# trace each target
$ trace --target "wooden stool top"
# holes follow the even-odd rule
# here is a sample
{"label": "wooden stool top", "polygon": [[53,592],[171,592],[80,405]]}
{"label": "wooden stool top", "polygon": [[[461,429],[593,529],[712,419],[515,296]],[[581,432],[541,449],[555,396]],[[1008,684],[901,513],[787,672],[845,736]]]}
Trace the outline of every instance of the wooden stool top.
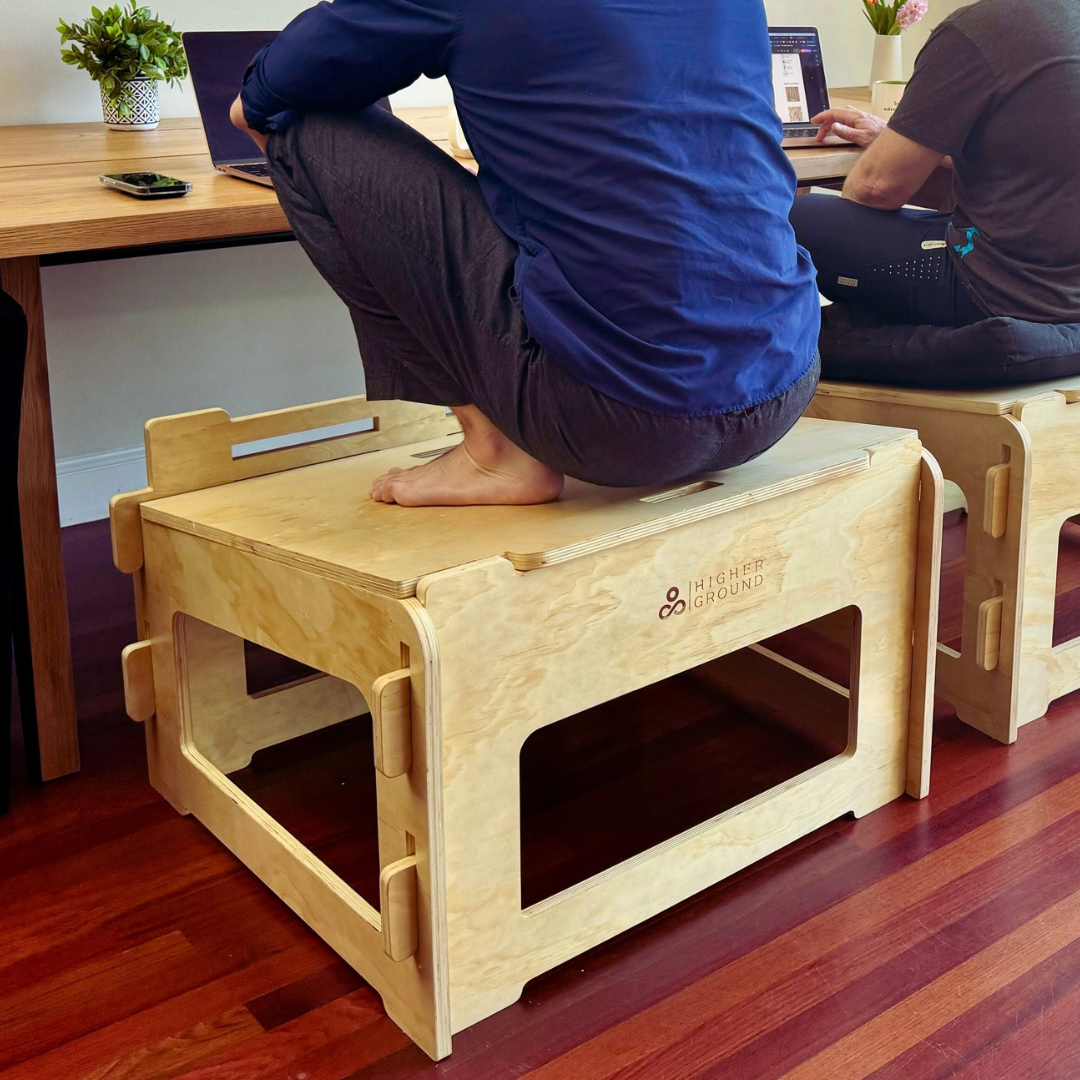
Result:
{"label": "wooden stool top", "polygon": [[827,397],[868,400],[876,403],[895,404],[992,415],[1012,414],[1018,404],[1060,393],[1070,404],[1080,399],[1080,375],[1068,378],[1015,386],[969,390],[920,389],[840,382],[822,381],[819,385],[817,394]]}
{"label": "wooden stool top", "polygon": [[425,575],[501,554],[520,571],[528,571],[727,512],[869,468],[869,450],[916,437],[908,430],[803,419],[778,445],[749,464],[682,484],[646,489],[609,489],[571,481],[560,501],[542,506],[405,508],[373,502],[368,495],[372,481],[391,467],[407,468],[459,441],[452,435],[323,462],[142,503],[142,519],[399,598],[415,595],[417,583]]}

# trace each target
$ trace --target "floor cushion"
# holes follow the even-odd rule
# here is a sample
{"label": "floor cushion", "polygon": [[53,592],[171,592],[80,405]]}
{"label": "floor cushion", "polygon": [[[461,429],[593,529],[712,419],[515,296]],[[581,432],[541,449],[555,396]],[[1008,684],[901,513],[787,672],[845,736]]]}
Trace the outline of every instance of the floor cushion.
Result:
{"label": "floor cushion", "polygon": [[1050,324],[995,317],[961,328],[920,325],[863,325],[839,304],[824,309],[820,346],[823,378],[902,386],[956,389],[1030,383],[1080,374],[1080,323]]}

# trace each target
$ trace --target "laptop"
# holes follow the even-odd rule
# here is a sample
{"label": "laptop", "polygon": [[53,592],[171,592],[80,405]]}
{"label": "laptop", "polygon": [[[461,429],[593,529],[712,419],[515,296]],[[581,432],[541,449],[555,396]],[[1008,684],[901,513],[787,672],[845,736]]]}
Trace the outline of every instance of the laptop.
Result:
{"label": "laptop", "polygon": [[[229,119],[230,108],[241,88],[246,71],[256,53],[274,40],[279,31],[240,31],[236,32],[191,32],[182,34],[190,74],[213,166],[227,175],[267,186],[273,186],[267,160],[247,134],[236,128]],[[389,100],[384,98],[376,104],[392,113]]]}
{"label": "laptop", "polygon": [[[772,56],[772,77],[775,107],[783,125],[783,148],[819,146],[817,142],[818,127],[811,123],[811,118],[829,108],[829,100],[818,30],[813,27],[769,27]],[[823,141],[827,145],[848,144],[832,133]]]}
{"label": "laptop", "polygon": [[190,74],[213,165],[224,174],[272,187],[266,158],[248,136],[233,125],[229,117],[230,108],[241,88],[246,70],[255,54],[277,36],[278,31],[243,31],[239,32],[195,32],[182,34]]}

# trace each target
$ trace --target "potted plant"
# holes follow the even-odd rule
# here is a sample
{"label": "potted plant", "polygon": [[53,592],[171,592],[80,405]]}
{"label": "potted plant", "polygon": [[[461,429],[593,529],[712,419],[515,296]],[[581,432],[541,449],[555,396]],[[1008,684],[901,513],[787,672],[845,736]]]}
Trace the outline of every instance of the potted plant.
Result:
{"label": "potted plant", "polygon": [[900,34],[916,24],[928,13],[928,0],[862,0],[865,14],[876,34],[870,80],[871,89],[876,81],[903,81],[902,49]]}
{"label": "potted plant", "polygon": [[58,27],[62,44],[61,55],[65,63],[86,70],[100,86],[105,123],[111,128],[122,130],[145,130],[155,128],[159,121],[158,82],[165,81],[172,85],[187,75],[187,64],[179,34],[145,7],[136,7],[133,2],[127,9],[115,4],[103,10],[92,6],[90,17],[83,23],[67,23],[61,20]]}

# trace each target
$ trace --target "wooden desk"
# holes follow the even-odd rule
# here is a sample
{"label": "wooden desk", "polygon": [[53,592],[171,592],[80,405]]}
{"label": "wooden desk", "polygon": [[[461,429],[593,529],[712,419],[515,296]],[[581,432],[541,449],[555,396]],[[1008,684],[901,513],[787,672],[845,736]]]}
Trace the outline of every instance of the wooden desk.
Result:
{"label": "wooden desk", "polygon": [[[30,326],[20,453],[20,501],[26,557],[27,585],[43,779],[51,779],[77,771],[79,764],[66,592],[64,580],[40,275],[41,257],[87,257],[89,253],[145,248],[147,254],[168,244],[211,244],[232,238],[241,241],[286,232],[289,227],[271,189],[225,177],[211,167],[200,122],[195,118],[164,121],[157,131],[146,133],[113,132],[98,123],[0,128],[0,285],[24,307]],[[194,191],[183,199],[144,203],[101,188],[96,178],[101,172],[153,170],[193,181]],[[795,150],[790,153],[800,184],[843,178],[857,159],[858,151],[843,148]],[[399,115],[449,152],[445,108],[403,109]]]}

